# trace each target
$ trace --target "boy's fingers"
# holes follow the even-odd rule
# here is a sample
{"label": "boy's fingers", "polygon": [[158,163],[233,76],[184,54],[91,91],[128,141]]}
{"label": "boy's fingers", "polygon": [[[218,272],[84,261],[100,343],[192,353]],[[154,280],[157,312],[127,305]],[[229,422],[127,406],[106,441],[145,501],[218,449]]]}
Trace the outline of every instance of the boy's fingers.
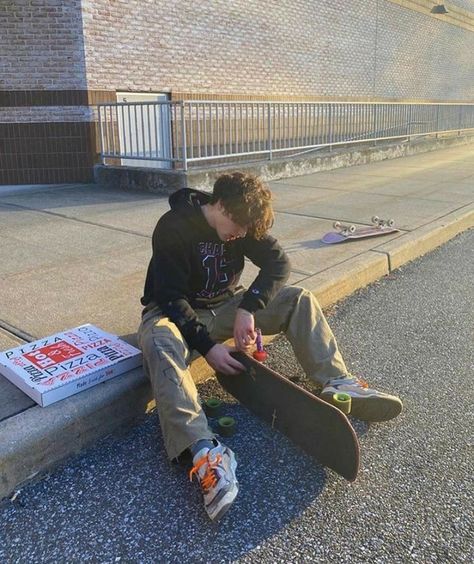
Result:
{"label": "boy's fingers", "polygon": [[231,361],[229,361],[229,363],[230,367],[234,369],[240,373],[241,372],[245,371],[245,367],[239,362],[235,359],[231,357]]}

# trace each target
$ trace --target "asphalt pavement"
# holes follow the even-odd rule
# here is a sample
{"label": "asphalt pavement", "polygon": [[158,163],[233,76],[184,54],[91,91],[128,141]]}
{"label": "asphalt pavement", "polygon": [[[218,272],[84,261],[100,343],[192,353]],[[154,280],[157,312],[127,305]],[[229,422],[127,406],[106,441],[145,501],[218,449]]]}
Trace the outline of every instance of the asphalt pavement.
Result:
{"label": "asphalt pavement", "polygon": [[[149,414],[143,424],[122,436],[107,438],[39,483],[22,488],[0,507],[0,561],[10,563],[115,562],[139,563],[186,562],[472,562],[474,558],[473,462],[472,439],[474,397],[472,389],[473,349],[473,325],[474,231],[463,233],[435,251],[399,269],[332,308],[329,319],[349,368],[375,386],[400,395],[406,408],[396,420],[381,424],[355,424],[361,445],[361,473],[352,484],[315,463],[300,450],[229,399],[228,413],[236,417],[240,432],[226,442],[237,452],[241,491],[233,507],[219,525],[210,523],[202,508],[197,486],[189,482],[183,470],[171,467],[166,460],[155,413]],[[280,338],[268,347],[273,366],[293,376],[302,374],[284,338]],[[203,396],[216,390],[215,382],[201,386]]]}

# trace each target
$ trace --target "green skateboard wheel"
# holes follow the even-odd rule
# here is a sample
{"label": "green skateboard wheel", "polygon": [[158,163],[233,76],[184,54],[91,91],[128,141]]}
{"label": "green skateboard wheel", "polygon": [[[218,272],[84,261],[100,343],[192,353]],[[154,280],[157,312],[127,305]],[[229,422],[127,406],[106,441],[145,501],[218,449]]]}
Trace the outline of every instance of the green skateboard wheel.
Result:
{"label": "green skateboard wheel", "polygon": [[351,410],[351,397],[348,393],[339,392],[334,394],[333,395],[333,400],[332,402],[334,406],[341,410],[344,414],[349,414]]}
{"label": "green skateboard wheel", "polygon": [[229,437],[235,434],[236,427],[236,423],[234,418],[226,416],[227,417],[222,417],[218,419],[218,431],[221,436]]}
{"label": "green skateboard wheel", "polygon": [[204,406],[205,413],[210,417],[217,417],[221,414],[222,408],[222,401],[216,398],[209,398],[209,399],[205,401]]}

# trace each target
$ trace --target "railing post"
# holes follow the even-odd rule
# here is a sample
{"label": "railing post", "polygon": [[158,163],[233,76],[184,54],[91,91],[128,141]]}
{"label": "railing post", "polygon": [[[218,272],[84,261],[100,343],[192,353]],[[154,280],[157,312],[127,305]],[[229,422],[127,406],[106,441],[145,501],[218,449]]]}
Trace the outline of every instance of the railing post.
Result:
{"label": "railing post", "polygon": [[333,133],[333,119],[332,104],[329,103],[328,107],[329,121],[329,151],[332,151]]}
{"label": "railing post", "polygon": [[439,137],[439,120],[440,106],[438,103],[437,107],[436,118],[436,139],[440,138]]}
{"label": "railing post", "polygon": [[181,108],[181,126],[182,148],[182,155],[183,169],[186,173],[187,169],[187,155],[186,132],[185,115],[184,110],[184,100],[181,100],[180,104]]}
{"label": "railing post", "polygon": [[458,132],[458,136],[462,135],[461,134],[462,124],[462,113],[463,107],[461,104],[459,107],[459,119],[458,128],[459,126]]}
{"label": "railing post", "polygon": [[102,120],[101,111],[101,107],[99,104],[98,109],[98,113],[99,131],[100,143],[100,147],[101,165],[105,165],[104,151],[103,142]]}
{"label": "railing post", "polygon": [[378,105],[377,102],[374,106],[374,120],[373,124],[374,136],[374,146],[378,145],[377,144],[377,130],[378,122],[377,124],[378,112]]}
{"label": "railing post", "polygon": [[411,140],[411,129],[412,115],[413,107],[411,103],[409,106],[409,110],[407,124],[407,136],[409,143]]}
{"label": "railing post", "polygon": [[268,128],[267,132],[268,138],[268,142],[269,160],[272,160],[272,133],[271,112],[271,104],[269,103],[267,104],[268,120]]}

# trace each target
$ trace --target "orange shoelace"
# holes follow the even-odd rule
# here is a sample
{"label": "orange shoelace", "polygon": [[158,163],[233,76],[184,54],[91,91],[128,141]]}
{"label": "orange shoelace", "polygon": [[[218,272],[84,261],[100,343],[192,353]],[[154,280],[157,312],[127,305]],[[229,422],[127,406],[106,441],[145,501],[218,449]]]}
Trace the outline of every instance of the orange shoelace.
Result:
{"label": "orange shoelace", "polygon": [[366,389],[370,387],[369,386],[368,382],[361,378],[355,376],[350,373],[348,373],[348,377],[354,379],[361,387]]}
{"label": "orange shoelace", "polygon": [[[214,460],[209,459],[208,454],[199,459],[198,461],[189,473],[190,481],[192,481],[194,474],[198,475],[198,479],[200,480],[201,487],[206,491],[217,484],[217,477],[216,468],[219,462],[221,462],[222,458],[220,454],[217,454]],[[199,478],[198,472],[201,467],[207,462],[208,466],[203,477]]]}

